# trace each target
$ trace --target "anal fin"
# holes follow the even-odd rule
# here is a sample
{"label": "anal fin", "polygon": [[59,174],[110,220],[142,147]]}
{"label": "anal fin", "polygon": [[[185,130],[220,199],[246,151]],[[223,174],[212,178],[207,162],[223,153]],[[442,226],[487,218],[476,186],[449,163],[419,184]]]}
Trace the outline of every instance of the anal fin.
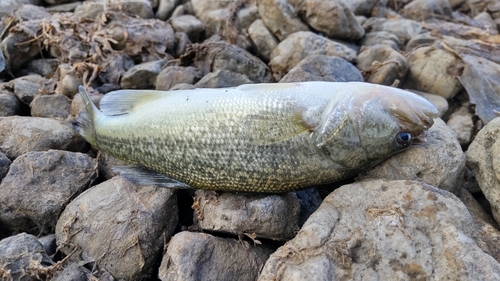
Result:
{"label": "anal fin", "polygon": [[154,186],[168,188],[190,189],[194,188],[186,184],[170,178],[166,176],[155,171],[149,169],[145,167],[137,166],[117,166],[112,168],[112,171],[118,174],[125,179],[131,182],[139,185]]}

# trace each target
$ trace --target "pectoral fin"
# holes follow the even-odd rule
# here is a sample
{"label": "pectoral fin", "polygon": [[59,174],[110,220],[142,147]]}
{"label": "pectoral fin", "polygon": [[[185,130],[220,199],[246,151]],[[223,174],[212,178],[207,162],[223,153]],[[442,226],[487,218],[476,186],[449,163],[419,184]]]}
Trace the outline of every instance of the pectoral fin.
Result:
{"label": "pectoral fin", "polygon": [[100,104],[100,108],[102,112],[106,115],[121,115],[126,114],[130,112],[136,107],[148,102],[151,102],[161,98],[169,93],[166,91],[142,90],[119,90],[108,93],[101,99]]}
{"label": "pectoral fin", "polygon": [[139,185],[154,186],[168,188],[192,189],[192,187],[184,183],[177,181],[166,176],[144,167],[134,166],[117,166],[112,168],[112,171],[118,174],[125,179],[131,182]]}

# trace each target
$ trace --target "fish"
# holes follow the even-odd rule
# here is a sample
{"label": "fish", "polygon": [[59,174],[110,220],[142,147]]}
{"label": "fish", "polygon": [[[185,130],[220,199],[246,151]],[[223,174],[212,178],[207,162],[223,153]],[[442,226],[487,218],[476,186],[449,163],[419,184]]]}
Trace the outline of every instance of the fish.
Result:
{"label": "fish", "polygon": [[391,87],[361,82],[314,82],[246,84],[237,87],[212,89],[205,88],[173,91],[138,90],[119,90],[108,93],[100,100],[100,110],[94,105],[83,87],[78,87],[85,106],[73,124],[75,129],[89,144],[133,165],[113,168],[121,177],[138,184],[159,186],[169,188],[190,188],[219,191],[277,193],[293,191],[335,182],[354,176],[374,166],[391,156],[412,146],[426,141],[426,135],[439,111],[427,100],[411,92]]}

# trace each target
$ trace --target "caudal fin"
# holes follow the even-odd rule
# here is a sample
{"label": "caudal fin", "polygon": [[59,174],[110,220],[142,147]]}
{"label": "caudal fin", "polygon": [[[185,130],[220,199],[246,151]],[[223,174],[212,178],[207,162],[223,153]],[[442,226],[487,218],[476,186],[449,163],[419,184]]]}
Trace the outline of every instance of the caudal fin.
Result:
{"label": "caudal fin", "polygon": [[97,107],[93,104],[85,89],[81,85],[77,88],[82,98],[83,102],[85,106],[85,111],[80,112],[72,124],[74,129],[88,142],[95,147],[98,147],[96,141],[95,126],[94,121],[101,113]]}

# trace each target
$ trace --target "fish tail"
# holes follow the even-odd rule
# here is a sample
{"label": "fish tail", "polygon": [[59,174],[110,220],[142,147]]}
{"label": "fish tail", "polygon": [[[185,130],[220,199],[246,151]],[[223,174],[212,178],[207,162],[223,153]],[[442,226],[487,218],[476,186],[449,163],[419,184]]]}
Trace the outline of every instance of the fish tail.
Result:
{"label": "fish tail", "polygon": [[72,124],[73,128],[88,142],[95,147],[97,147],[97,141],[95,129],[95,120],[102,114],[99,110],[90,99],[84,87],[80,85],[78,88],[78,90],[82,98],[83,102],[85,106],[85,111],[81,111],[76,118],[76,119]]}

